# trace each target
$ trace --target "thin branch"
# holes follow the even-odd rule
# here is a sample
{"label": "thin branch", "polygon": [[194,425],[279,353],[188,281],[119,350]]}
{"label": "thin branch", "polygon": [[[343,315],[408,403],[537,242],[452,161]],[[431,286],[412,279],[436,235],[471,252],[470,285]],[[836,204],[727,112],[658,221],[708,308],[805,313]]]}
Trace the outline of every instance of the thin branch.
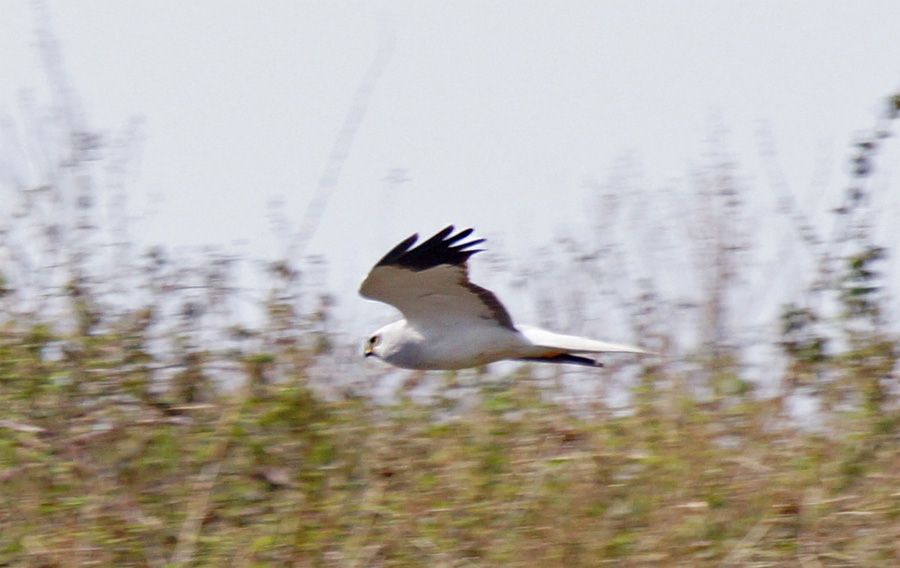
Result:
{"label": "thin branch", "polygon": [[299,261],[321,221],[328,201],[337,185],[341,173],[359,129],[364,119],[372,95],[379,80],[392,57],[395,41],[395,34],[387,19],[381,18],[379,46],[371,65],[358,86],[342,126],[338,133],[326,162],[325,168],[319,180],[315,194],[307,206],[295,237],[288,246],[287,259],[293,264]]}

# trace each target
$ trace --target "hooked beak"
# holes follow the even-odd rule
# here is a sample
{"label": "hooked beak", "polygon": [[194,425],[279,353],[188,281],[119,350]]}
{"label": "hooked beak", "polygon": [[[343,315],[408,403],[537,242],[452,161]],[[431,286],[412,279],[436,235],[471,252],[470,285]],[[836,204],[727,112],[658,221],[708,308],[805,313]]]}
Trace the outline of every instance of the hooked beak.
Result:
{"label": "hooked beak", "polygon": [[370,345],[366,344],[364,348],[364,357],[369,357],[374,355],[372,348]]}

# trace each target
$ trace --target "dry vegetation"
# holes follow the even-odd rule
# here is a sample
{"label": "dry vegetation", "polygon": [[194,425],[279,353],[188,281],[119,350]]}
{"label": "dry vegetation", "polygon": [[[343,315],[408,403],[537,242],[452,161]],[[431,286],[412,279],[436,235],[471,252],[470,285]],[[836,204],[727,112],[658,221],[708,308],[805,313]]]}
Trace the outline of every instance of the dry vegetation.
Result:
{"label": "dry vegetation", "polygon": [[[315,349],[287,338],[262,344],[261,354],[234,352],[245,388],[226,393],[212,387],[216,371],[205,364],[206,350],[187,350],[167,381],[147,345],[145,310],[109,322],[109,329],[55,334],[48,326],[7,322],[0,344],[0,386],[5,418],[0,423],[0,563],[11,566],[322,565],[394,566],[445,565],[596,566],[604,563],[710,565],[891,566],[900,552],[900,455],[897,450],[898,412],[873,386],[889,387],[895,346],[872,345],[823,363],[836,391],[853,400],[821,413],[828,427],[814,434],[787,418],[782,397],[759,398],[722,364],[721,392],[708,397],[685,392],[685,377],[671,376],[664,366],[642,368],[628,413],[616,415],[600,408],[579,412],[547,401],[526,367],[509,377],[482,379],[473,406],[457,409],[449,397],[381,406],[349,395],[329,401],[311,391],[308,371]],[[803,377],[805,363],[795,359],[794,377]]]}
{"label": "dry vegetation", "polygon": [[[864,213],[874,157],[900,107],[893,98],[882,123],[858,145],[851,191],[836,216],[842,229],[824,247],[811,238],[820,277],[783,313],[777,338],[779,381],[766,394],[757,389],[740,362],[742,344],[726,324],[740,244],[723,236],[743,204],[730,185],[713,175],[702,191],[722,205],[700,236],[709,302],[699,307],[698,344],[689,357],[648,360],[621,373],[630,392],[628,407],[614,411],[601,399],[578,406],[552,401],[550,385],[526,365],[508,375],[463,376],[443,375],[429,398],[413,399],[402,389],[394,402],[380,405],[348,388],[324,397],[315,378],[340,371],[330,325],[331,304],[301,284],[304,264],[275,263],[267,272],[270,287],[261,324],[252,328],[236,324],[234,259],[220,253],[190,262],[132,249],[124,226],[104,224],[102,190],[111,189],[113,207],[122,205],[132,131],[108,144],[84,127],[56,68],[52,44],[41,43],[58,95],[49,131],[39,110],[26,106],[23,124],[39,152],[43,184],[35,188],[8,163],[2,188],[19,209],[0,220],[0,566],[655,566],[895,566],[900,564],[900,414],[896,361],[900,353],[880,267],[894,250],[873,244]],[[672,345],[659,329],[661,297],[644,281],[641,297],[630,300],[632,326],[658,335],[658,346]],[[790,404],[801,398],[815,404],[799,417]],[[577,246],[568,260],[584,262]],[[614,366],[603,380],[621,375]]]}

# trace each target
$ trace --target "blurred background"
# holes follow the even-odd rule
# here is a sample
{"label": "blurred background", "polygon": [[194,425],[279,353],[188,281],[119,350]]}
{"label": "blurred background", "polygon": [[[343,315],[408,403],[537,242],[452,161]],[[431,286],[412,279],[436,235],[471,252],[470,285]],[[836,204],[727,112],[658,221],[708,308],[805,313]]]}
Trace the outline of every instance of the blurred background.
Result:
{"label": "blurred background", "polygon": [[[634,565],[767,566],[894,566],[900,563],[900,370],[898,127],[900,115],[900,9],[895,2],[566,2],[192,2],[8,2],[0,6],[0,481],[0,566],[563,566]],[[388,248],[412,233],[430,234],[451,222],[488,238],[487,251],[472,259],[472,279],[498,293],[516,321],[653,349],[663,358],[606,357],[603,370],[507,363],[457,373],[397,371],[361,357],[362,340],[397,313],[356,296],[358,282]]]}

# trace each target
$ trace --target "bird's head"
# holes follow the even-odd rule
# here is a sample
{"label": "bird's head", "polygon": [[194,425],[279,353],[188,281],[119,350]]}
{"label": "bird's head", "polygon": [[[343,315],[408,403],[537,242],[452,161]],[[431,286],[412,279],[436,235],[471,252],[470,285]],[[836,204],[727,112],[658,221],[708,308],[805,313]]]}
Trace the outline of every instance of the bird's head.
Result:
{"label": "bird's head", "polygon": [[375,356],[381,358],[380,349],[382,346],[382,337],[379,333],[375,333],[368,338],[364,344],[363,352],[365,357]]}
{"label": "bird's head", "polygon": [[383,326],[374,332],[364,341],[363,352],[366,358],[373,356],[383,360],[391,354],[391,347],[395,342],[395,338],[399,332],[395,329],[400,322],[396,322]]}
{"label": "bird's head", "polygon": [[363,353],[366,358],[373,356],[377,358],[390,361],[397,352],[402,350],[403,344],[405,324],[405,320],[401,320],[384,326],[372,333],[365,341],[363,347]]}

